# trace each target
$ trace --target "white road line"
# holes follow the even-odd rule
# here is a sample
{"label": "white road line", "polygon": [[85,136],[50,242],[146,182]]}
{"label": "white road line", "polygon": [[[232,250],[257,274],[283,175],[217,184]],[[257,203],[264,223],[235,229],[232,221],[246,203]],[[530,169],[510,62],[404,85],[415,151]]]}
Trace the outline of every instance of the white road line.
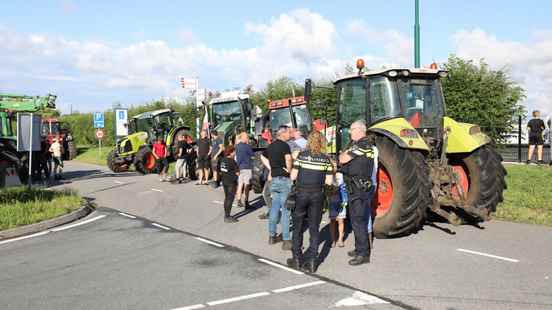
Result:
{"label": "white road line", "polygon": [[119,184],[125,184],[125,183],[121,181],[115,180],[114,183]]}
{"label": "white road line", "polygon": [[520,261],[517,259],[510,258],[499,256],[494,255],[480,252],[470,250],[462,249],[458,248],[457,251],[483,256],[493,258],[516,263]]}
{"label": "white road line", "polygon": [[2,241],[0,241],[0,245],[17,241],[27,239],[44,235],[50,233],[50,230],[46,230],[46,231],[41,232],[25,236],[15,238]]}
{"label": "white road line", "polygon": [[51,231],[55,232],[64,230],[72,228],[86,224],[100,219],[106,217],[106,215],[100,215],[98,216],[93,218],[77,223],[61,227],[57,228],[51,229]]}
{"label": "white road line", "polygon": [[268,292],[262,292],[258,293],[247,295],[230,298],[211,302],[207,302],[207,305],[212,306],[229,303],[244,300],[256,298],[270,295],[270,293]]}
{"label": "white road line", "polygon": [[214,200],[213,203],[218,204],[224,204],[224,202],[216,200]]}
{"label": "white road line", "polygon": [[224,248],[224,245],[220,244],[217,243],[200,237],[196,237],[195,239],[202,242],[215,246],[220,248]]}
{"label": "white road line", "polygon": [[284,266],[267,260],[265,259],[259,258],[258,260],[262,262],[273,266],[293,273],[295,274],[302,275],[305,273],[289,268]]}
{"label": "white road line", "polygon": [[119,212],[120,215],[133,219],[136,219],[136,217],[125,213]]}
{"label": "white road line", "polygon": [[355,291],[351,297],[345,298],[337,302],[333,307],[347,307],[367,305],[378,304],[387,304],[390,303],[375,296],[364,293],[359,291]]}
{"label": "white road line", "polygon": [[152,188],[151,189],[152,191],[161,192],[163,192],[163,190]]}
{"label": "white road line", "polygon": [[299,285],[291,286],[283,288],[272,290],[273,293],[282,293],[291,291],[303,288],[319,285],[326,283],[325,281],[315,281],[313,282],[307,283]]}
{"label": "white road line", "polygon": [[191,310],[200,309],[205,307],[205,305],[201,304],[198,304],[194,305],[184,307],[171,309],[174,310]]}
{"label": "white road line", "polygon": [[171,229],[167,227],[160,224],[154,223],[152,223],[152,225],[165,230],[169,230]]}

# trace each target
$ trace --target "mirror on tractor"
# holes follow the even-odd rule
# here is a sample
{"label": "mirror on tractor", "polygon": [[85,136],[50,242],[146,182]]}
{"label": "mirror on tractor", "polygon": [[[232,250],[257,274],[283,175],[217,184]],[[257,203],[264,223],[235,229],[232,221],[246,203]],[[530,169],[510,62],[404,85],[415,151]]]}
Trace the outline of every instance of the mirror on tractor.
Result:
{"label": "mirror on tractor", "polygon": [[312,93],[312,80],[309,78],[308,77],[305,81],[304,94],[304,98],[306,103],[310,102],[310,100]]}

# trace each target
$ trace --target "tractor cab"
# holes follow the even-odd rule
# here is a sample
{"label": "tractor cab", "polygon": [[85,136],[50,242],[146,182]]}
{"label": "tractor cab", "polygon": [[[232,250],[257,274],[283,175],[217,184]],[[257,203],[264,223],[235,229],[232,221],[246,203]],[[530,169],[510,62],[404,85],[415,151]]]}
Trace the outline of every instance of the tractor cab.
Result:
{"label": "tractor cab", "polygon": [[304,96],[298,96],[300,97],[295,97],[269,101],[268,104],[268,110],[269,126],[273,135],[274,135],[280,126],[285,125],[291,128],[296,128],[305,134],[308,134],[312,129],[312,121],[307,107],[307,103]]}
{"label": "tractor cab", "polygon": [[442,124],[445,110],[441,84],[439,79],[446,76],[447,72],[431,69],[388,69],[376,71],[371,71],[358,75],[346,77],[335,82],[338,99],[338,130],[337,141],[339,149],[349,143],[349,136],[348,129],[352,122],[361,119],[366,120],[369,127],[381,122],[398,118],[404,118],[417,132],[412,132],[404,128],[397,132],[400,138],[417,138],[419,133],[427,145],[436,145],[442,135]]}
{"label": "tractor cab", "polygon": [[242,131],[250,132],[251,126],[250,122],[251,120],[252,107],[249,99],[249,95],[235,92],[230,92],[222,95],[221,97],[212,99],[209,104],[211,109],[211,116],[210,114],[212,128],[223,135],[225,144],[233,144],[232,138],[238,133]]}

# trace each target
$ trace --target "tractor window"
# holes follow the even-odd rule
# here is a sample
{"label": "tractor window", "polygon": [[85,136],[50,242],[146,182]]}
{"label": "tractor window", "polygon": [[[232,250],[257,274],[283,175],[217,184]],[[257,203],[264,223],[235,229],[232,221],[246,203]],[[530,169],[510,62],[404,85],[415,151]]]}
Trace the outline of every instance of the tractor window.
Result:
{"label": "tractor window", "polygon": [[304,106],[297,106],[293,107],[293,111],[295,116],[297,127],[301,132],[307,133],[311,131],[312,129],[312,123],[307,107],[303,105]]}
{"label": "tractor window", "polygon": [[398,82],[401,99],[403,105],[405,118],[410,121],[415,128],[436,128],[440,126],[441,119],[444,114],[444,104],[440,85],[438,79],[402,79]]}
{"label": "tractor window", "polygon": [[292,127],[292,122],[290,110],[287,108],[280,108],[282,109],[271,110],[270,113],[270,127],[272,131],[277,131],[279,127],[284,125],[290,127]]}
{"label": "tractor window", "polygon": [[370,79],[370,99],[372,116],[370,121],[374,122],[381,119],[397,117],[400,113],[400,105],[395,84],[385,77],[377,77]]}
{"label": "tractor window", "polygon": [[156,117],[156,121],[158,126],[163,130],[167,130],[171,128],[171,115],[169,114],[161,114]]}
{"label": "tractor window", "polygon": [[51,134],[60,134],[61,130],[61,128],[60,123],[56,122],[52,122],[51,125]]}
{"label": "tractor window", "polygon": [[213,105],[213,112],[216,124],[221,122],[232,121],[240,120],[242,112],[241,105],[239,101],[234,101],[230,102],[222,103],[217,103]]}
{"label": "tractor window", "polygon": [[338,85],[338,91],[339,125],[340,128],[338,134],[341,142],[341,146],[346,146],[349,142],[349,128],[352,123],[358,120],[366,120],[366,84],[364,80],[360,78],[353,80],[348,80],[343,82]]}
{"label": "tractor window", "polygon": [[151,118],[145,118],[141,119],[136,119],[135,124],[135,132],[148,132],[148,131],[152,126],[153,128],[153,119]]}

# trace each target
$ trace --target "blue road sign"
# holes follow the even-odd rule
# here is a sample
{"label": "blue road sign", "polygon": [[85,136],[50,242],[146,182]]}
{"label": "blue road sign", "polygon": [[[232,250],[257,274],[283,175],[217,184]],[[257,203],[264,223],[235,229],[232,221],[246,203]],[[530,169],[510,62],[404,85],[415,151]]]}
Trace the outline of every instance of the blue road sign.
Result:
{"label": "blue road sign", "polygon": [[94,125],[94,128],[104,128],[105,122],[105,120],[103,112],[94,112],[94,117],[93,121]]}

